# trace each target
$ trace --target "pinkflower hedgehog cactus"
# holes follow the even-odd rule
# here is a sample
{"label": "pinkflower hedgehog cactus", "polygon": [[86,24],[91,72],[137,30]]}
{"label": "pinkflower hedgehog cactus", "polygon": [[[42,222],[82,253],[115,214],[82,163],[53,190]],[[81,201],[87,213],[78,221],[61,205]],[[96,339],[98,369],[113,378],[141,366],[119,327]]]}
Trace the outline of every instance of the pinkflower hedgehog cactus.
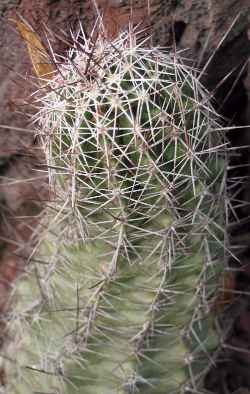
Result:
{"label": "pinkflower hedgehog cactus", "polygon": [[209,102],[209,96],[192,69],[184,65],[179,55],[150,46],[147,40],[140,40],[134,31],[128,30],[111,42],[102,35],[86,38],[81,30],[67,57],[58,62],[58,69],[37,96],[40,108],[34,119],[46,153],[53,198],[48,207],[47,226],[43,224],[38,235],[39,244],[28,265],[26,277],[17,287],[18,305],[11,327],[17,334],[18,347],[15,377],[11,379],[10,393],[124,394],[133,393],[153,394],[202,393],[204,376],[214,361],[220,338],[219,327],[210,309],[218,290],[219,277],[223,268],[225,249],[225,144],[218,117]]}

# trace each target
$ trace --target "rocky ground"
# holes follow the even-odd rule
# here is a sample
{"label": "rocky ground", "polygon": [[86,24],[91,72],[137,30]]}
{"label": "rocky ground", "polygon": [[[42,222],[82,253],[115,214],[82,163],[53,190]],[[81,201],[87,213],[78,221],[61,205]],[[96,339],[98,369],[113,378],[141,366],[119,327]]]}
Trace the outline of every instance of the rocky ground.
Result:
{"label": "rocky ground", "polygon": [[[59,38],[63,36],[63,30],[75,29],[80,18],[87,31],[95,17],[96,11],[90,0],[1,0],[0,9],[1,22],[0,27],[0,205],[1,218],[0,227],[1,262],[0,267],[0,310],[3,314],[8,307],[8,295],[18,273],[22,271],[26,256],[29,252],[30,238],[36,222],[33,216],[38,213],[47,195],[47,178],[41,170],[43,158],[34,138],[27,114],[33,110],[29,94],[36,85],[36,79],[32,72],[25,45],[22,41],[13,24],[8,18],[22,15],[35,29],[40,36],[44,38],[44,26],[54,31],[54,38],[50,36],[55,50],[63,53],[67,46]],[[202,67],[207,64],[203,76],[203,82],[213,94],[218,111],[228,119],[228,125],[245,126],[250,123],[250,65],[248,61],[250,52],[250,7],[249,0],[202,0],[198,1],[186,0],[153,0],[149,1],[133,0],[134,20],[140,21],[151,29],[154,42],[160,45],[170,45],[174,43],[180,49],[188,48],[185,55],[194,60],[197,66]],[[243,129],[234,129],[228,135],[233,145],[241,147],[230,162],[229,183],[236,185],[232,191],[237,218],[230,219],[228,234],[231,240],[232,249],[239,259],[229,259],[230,273],[225,281],[227,288],[228,300],[220,323],[228,330],[216,368],[211,371],[207,378],[207,389],[212,392],[224,394],[232,393],[245,394],[250,393],[250,207],[249,159],[250,155],[250,127]],[[98,0],[97,4],[101,10],[105,10],[104,20],[108,27],[110,35],[115,35],[118,30],[128,22],[130,15],[130,2],[126,0]],[[6,337],[3,320],[0,324],[0,346]],[[0,373],[0,382],[4,380],[4,375]]]}

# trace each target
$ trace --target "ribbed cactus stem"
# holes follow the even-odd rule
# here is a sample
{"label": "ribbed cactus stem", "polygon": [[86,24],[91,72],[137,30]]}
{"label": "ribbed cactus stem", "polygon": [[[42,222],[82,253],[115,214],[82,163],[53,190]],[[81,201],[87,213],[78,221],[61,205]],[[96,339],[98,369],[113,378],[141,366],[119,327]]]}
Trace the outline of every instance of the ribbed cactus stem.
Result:
{"label": "ribbed cactus stem", "polygon": [[201,393],[206,372],[214,362],[214,355],[220,340],[215,318],[210,309],[216,295],[225,252],[224,240],[225,216],[224,212],[225,190],[225,144],[218,118],[209,101],[209,96],[190,67],[184,66],[179,55],[151,47],[146,40],[142,41],[134,31],[128,30],[112,42],[99,35],[96,40],[88,38],[81,31],[76,45],[60,63],[53,79],[48,82],[46,92],[37,96],[41,107],[34,118],[46,152],[51,184],[56,192],[48,210],[48,229],[41,235],[37,254],[30,263],[27,278],[17,288],[20,300],[16,324],[20,329],[23,343],[18,354],[20,369],[19,380],[14,391],[19,393],[44,392],[97,394],[112,394],[141,393],[146,394]]}

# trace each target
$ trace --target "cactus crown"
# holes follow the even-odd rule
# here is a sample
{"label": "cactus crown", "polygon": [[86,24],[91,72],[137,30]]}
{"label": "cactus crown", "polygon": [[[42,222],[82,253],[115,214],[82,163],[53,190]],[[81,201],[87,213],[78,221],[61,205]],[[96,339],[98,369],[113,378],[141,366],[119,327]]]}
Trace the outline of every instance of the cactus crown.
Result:
{"label": "cactus crown", "polygon": [[200,392],[204,375],[212,363],[219,336],[210,308],[218,287],[218,277],[222,269],[224,252],[225,144],[218,118],[209,101],[209,95],[201,85],[193,69],[184,65],[179,54],[151,46],[130,29],[111,42],[102,35],[87,38],[81,30],[68,56],[58,63],[58,70],[48,83],[46,92],[37,96],[41,106],[35,117],[46,154],[51,184],[54,189],[53,199],[48,209],[53,218],[40,239],[38,257],[31,258],[27,271],[27,278],[17,288],[20,300],[16,317],[12,325],[22,338],[18,357],[19,371],[15,392],[26,393],[45,390],[63,393],[107,394],[128,393],[169,394],[183,392]]}

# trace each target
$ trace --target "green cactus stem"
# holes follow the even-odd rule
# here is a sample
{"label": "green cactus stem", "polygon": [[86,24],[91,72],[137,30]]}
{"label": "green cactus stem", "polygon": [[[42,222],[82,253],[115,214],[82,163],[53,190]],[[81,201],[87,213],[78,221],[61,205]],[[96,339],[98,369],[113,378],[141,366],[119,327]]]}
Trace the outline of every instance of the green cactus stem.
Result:
{"label": "green cactus stem", "polygon": [[201,85],[195,71],[184,64],[180,55],[166,50],[150,47],[149,42],[130,29],[112,42],[100,35],[94,40],[80,32],[75,45],[63,61],[58,62],[58,72],[36,96],[40,107],[35,117],[35,122],[44,145],[54,197],[48,207],[47,226],[42,227],[38,235],[40,242],[28,265],[26,277],[16,288],[19,299],[16,315],[11,324],[20,342],[17,357],[18,371],[13,392],[18,393],[151,394],[201,393],[205,374],[214,362],[220,339],[218,324],[210,309],[218,291],[219,278],[223,269],[225,249],[225,186],[226,146],[219,120],[210,102],[208,93]]}

